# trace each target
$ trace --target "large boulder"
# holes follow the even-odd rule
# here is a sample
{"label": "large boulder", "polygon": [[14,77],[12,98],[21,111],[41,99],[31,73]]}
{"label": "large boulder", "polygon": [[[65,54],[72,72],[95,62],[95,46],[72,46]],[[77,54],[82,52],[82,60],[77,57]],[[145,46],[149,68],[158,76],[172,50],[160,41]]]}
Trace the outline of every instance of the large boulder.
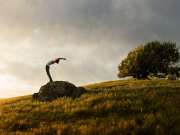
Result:
{"label": "large boulder", "polygon": [[82,87],[76,87],[75,85],[65,81],[56,81],[54,82],[50,82],[40,88],[39,93],[34,93],[32,97],[34,98],[32,99],[36,99],[42,101],[50,101],[56,99],[60,97],[70,97],[75,98],[80,96],[87,91]]}

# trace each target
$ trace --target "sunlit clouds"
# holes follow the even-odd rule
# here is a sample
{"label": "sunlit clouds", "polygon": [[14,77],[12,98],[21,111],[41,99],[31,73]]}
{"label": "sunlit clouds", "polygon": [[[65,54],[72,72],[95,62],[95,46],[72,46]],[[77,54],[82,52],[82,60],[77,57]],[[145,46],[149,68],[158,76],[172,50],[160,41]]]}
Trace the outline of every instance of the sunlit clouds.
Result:
{"label": "sunlit clouds", "polygon": [[180,23],[179,10],[180,1],[176,0],[169,1],[167,0],[85,0],[75,0],[77,1],[68,0],[0,0],[0,86],[0,97],[16,96],[20,95],[29,94],[38,90],[40,86],[48,81],[45,71],[45,64],[50,60],[57,57],[62,56],[67,58],[67,61],[63,62],[58,65],[53,65],[51,69],[52,77],[56,80],[66,80],[74,83],[77,85],[81,85],[93,82],[98,82],[108,80],[117,79],[117,67],[120,62],[127,54],[130,50],[138,45],[148,41],[157,40],[171,40],[176,41],[179,47],[179,38],[180,32],[177,27]]}

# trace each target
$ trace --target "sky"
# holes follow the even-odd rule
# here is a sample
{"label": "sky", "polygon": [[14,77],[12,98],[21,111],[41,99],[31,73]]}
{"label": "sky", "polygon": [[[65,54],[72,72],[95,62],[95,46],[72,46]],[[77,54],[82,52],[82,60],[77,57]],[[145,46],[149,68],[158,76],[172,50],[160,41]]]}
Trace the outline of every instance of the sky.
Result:
{"label": "sky", "polygon": [[165,41],[175,41],[180,48],[180,28],[179,30],[180,18],[179,14],[180,0],[0,0],[0,98],[17,96],[31,94],[38,91],[40,87],[48,82],[48,79],[45,70],[45,65],[48,61],[57,57],[66,57],[68,61],[63,61],[58,65],[53,65],[51,68],[51,73],[54,80],[62,80],[71,82],[78,86],[91,83],[117,79],[117,68],[122,59],[126,57],[129,51],[141,44],[154,40]]}

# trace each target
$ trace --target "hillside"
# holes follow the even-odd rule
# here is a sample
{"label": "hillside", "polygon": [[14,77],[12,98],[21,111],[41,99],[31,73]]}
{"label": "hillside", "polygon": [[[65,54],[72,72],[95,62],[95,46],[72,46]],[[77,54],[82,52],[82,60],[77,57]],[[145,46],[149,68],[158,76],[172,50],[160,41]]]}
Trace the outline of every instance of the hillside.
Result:
{"label": "hillside", "polygon": [[13,134],[22,135],[64,135],[129,135],[133,134],[142,135],[170,135],[168,134],[176,135],[180,134],[180,81],[167,81],[163,80],[159,81],[111,81],[83,86],[89,89],[87,93],[76,99],[68,98],[60,98],[51,102],[40,102],[32,100],[31,96],[24,96],[15,98],[0,100],[0,134],[9,135]]}

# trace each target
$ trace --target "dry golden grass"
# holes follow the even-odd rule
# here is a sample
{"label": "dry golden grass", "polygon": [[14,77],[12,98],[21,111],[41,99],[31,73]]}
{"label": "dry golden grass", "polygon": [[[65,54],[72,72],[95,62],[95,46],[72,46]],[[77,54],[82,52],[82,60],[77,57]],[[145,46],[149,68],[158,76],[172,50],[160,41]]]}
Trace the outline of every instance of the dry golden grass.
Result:
{"label": "dry golden grass", "polygon": [[29,135],[98,135],[127,135],[142,134],[151,135],[158,134],[156,135],[180,134],[180,81],[158,81],[134,80],[132,81],[113,81],[95,84],[84,86],[84,87],[88,88],[88,92],[77,99],[67,98],[60,98],[51,102],[41,102],[32,100],[30,96],[26,96],[0,100],[0,134],[9,135],[13,134],[22,135],[26,134]]}

